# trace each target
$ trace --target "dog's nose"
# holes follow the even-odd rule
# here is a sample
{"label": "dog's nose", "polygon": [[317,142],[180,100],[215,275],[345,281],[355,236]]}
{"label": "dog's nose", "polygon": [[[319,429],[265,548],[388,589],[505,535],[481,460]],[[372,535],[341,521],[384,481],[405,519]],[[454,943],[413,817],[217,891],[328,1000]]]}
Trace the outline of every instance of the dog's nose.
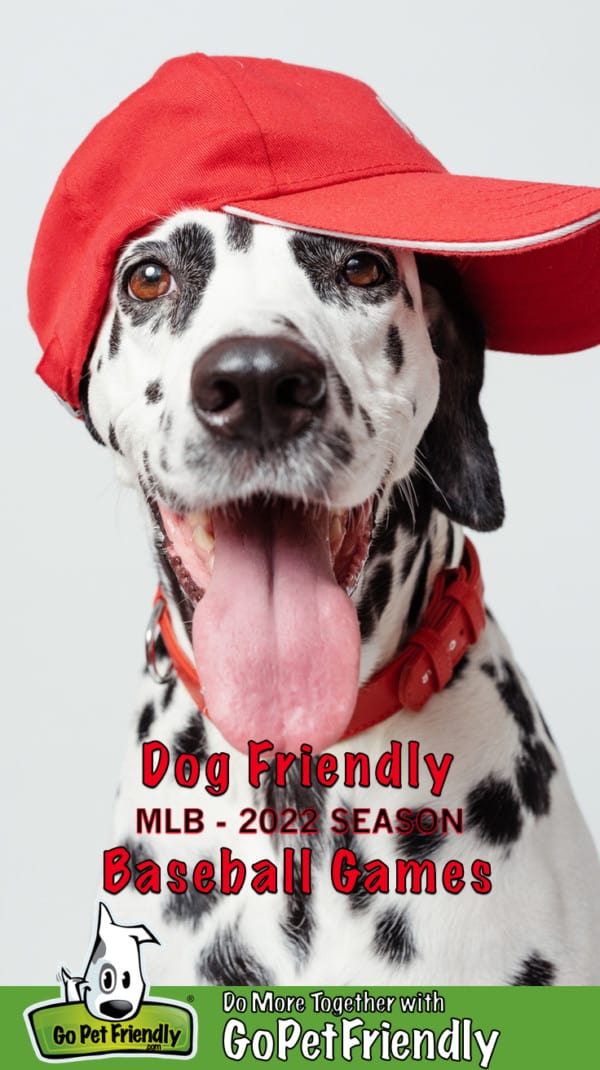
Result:
{"label": "dog's nose", "polygon": [[242,337],[222,341],[204,352],[196,361],[191,375],[191,391],[194,408],[200,420],[217,435],[254,443],[280,441],[294,436],[310,423],[324,406],[326,395],[326,376],[324,366],[314,354],[295,342],[276,338]]}
{"label": "dog's nose", "polygon": [[128,1001],[115,999],[102,1002],[99,1006],[99,1010],[108,1017],[115,1019],[121,1019],[130,1014],[133,1009],[133,1004]]}

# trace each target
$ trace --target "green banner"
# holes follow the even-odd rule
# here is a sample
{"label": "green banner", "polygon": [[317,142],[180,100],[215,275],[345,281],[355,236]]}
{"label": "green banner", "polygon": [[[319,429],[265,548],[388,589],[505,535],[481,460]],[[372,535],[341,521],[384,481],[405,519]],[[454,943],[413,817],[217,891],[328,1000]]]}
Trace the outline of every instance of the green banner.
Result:
{"label": "green banner", "polygon": [[126,1021],[107,1021],[92,1017],[83,1003],[67,1003],[59,1002],[29,1009],[27,1014],[33,1046],[44,1060],[60,1061],[109,1055],[146,1054],[176,1056],[191,1056],[194,1051],[194,1016],[187,1007],[149,999],[143,1004],[135,1017]]}
{"label": "green banner", "polygon": [[134,1019],[117,1023],[92,1018],[81,1003],[58,1003],[56,989],[0,987],[2,1023],[0,1058],[2,1065],[20,1070],[39,1067],[41,1060],[84,1062],[102,1056],[111,1068],[157,1067],[157,1057],[179,1057],[190,1065],[218,1070],[235,1067],[346,1067],[366,1063],[376,1066],[459,1066],[497,1070],[585,1070],[598,1065],[598,1020],[600,1009],[600,988],[507,987],[445,988],[426,990],[364,987],[314,988],[155,988]]}

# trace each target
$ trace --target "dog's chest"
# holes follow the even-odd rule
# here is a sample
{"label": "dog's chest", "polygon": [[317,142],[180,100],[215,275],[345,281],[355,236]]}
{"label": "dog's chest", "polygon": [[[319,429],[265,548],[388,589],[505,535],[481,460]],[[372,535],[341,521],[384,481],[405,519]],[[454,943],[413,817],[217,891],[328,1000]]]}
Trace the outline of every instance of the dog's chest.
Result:
{"label": "dog's chest", "polygon": [[[150,684],[137,717],[117,810],[116,842],[129,852],[131,910],[156,932],[163,948],[153,973],[158,979],[223,984],[324,983],[508,983],[528,953],[567,971],[583,961],[582,940],[571,917],[557,936],[557,922],[568,882],[567,858],[592,880],[593,861],[586,841],[573,842],[572,829],[580,821],[553,744],[495,626],[490,624],[453,684],[418,716],[405,713],[332,749],[328,764],[296,761],[278,785],[264,769],[262,752],[253,764],[247,755],[224,752],[221,736],[196,713],[182,686],[161,690]],[[348,766],[346,754],[363,756]]]}

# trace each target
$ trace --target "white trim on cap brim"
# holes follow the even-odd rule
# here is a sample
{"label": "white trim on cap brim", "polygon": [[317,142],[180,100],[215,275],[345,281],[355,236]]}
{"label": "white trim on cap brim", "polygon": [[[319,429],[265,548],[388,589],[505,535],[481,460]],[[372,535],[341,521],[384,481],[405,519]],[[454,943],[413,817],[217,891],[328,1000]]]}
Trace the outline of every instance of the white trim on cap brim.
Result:
{"label": "white trim on cap brim", "polygon": [[224,205],[221,210],[226,213],[258,222],[280,226],[291,229],[343,238],[351,238],[358,241],[376,244],[383,244],[410,249],[463,253],[492,252],[499,252],[523,249],[572,235],[600,221],[600,211],[582,219],[555,229],[530,236],[499,241],[465,242],[437,241],[417,241],[413,239],[405,239],[378,237],[336,231],[302,225],[266,216],[230,205]]}

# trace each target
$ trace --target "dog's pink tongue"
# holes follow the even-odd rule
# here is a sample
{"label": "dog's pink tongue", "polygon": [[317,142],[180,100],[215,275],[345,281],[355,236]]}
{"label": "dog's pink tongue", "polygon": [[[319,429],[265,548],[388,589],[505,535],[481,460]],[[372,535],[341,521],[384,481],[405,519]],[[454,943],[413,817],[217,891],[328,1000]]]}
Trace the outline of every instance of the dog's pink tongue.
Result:
{"label": "dog's pink tongue", "polygon": [[351,601],[337,583],[331,567],[328,540],[328,518],[325,510],[313,510],[308,514],[283,502],[271,507],[251,504],[232,520],[220,514],[215,517],[215,563],[208,590],[196,608],[193,620],[193,651],[209,715],[228,741],[244,752],[249,740],[271,740],[276,750],[296,750],[306,741],[318,752],[340,739],[352,716],[357,693],[360,647],[358,621]]}

